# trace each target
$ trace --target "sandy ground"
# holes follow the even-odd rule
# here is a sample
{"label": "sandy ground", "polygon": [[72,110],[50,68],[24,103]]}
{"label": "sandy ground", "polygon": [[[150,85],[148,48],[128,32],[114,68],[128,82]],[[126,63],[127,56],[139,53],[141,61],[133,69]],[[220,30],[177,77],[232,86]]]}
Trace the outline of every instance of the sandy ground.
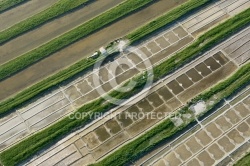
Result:
{"label": "sandy ground", "polygon": [[184,2],[187,0],[178,0],[180,1],[172,0],[160,0],[155,3],[123,19],[77,42],[43,60],[31,66],[11,77],[1,82],[0,85],[5,91],[0,91],[0,100],[5,98],[27,87],[60,70],[89,55],[89,54],[105,44],[115,39],[123,36],[134,29],[144,24],[150,20],[166,12],[182,2]]}
{"label": "sandy ground", "polygon": [[107,10],[124,1],[125,0],[115,0],[117,1],[109,0],[95,0],[85,6],[83,6],[77,10],[54,20],[45,24],[40,27],[26,33],[12,40],[5,44],[0,47],[0,64],[6,63],[6,62],[19,56],[26,52],[27,52],[41,45],[66,32],[88,20]]}
{"label": "sandy ground", "polygon": [[1,14],[0,15],[0,31],[1,31],[23,20],[28,18],[37,13],[47,8],[59,0],[32,0],[5,12]]}

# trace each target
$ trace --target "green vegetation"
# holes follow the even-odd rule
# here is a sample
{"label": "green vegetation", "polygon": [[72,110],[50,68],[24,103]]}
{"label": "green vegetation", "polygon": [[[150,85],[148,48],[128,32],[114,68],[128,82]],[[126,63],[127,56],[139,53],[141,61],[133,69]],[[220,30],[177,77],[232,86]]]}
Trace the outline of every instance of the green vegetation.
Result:
{"label": "green vegetation", "polygon": [[[95,61],[88,62],[88,60],[84,59],[74,65],[38,83],[30,87],[19,93],[13,97],[6,100],[0,103],[0,116],[17,107],[34,97],[42,93],[65,80],[85,70],[95,63]],[[10,63],[5,66],[0,66],[0,80],[5,78],[18,71],[22,69],[24,66],[29,65],[29,59],[31,63],[36,60],[43,56],[47,56],[52,53],[57,51],[57,50],[61,48],[56,49],[61,45],[56,43],[60,39],[56,39],[50,46],[50,43],[46,44],[40,48],[34,50],[24,55],[25,56],[27,57],[22,58],[22,57],[18,60],[16,62],[14,61]],[[189,3],[193,4],[195,2],[200,4],[201,5],[205,3],[205,1],[203,0],[201,4],[198,0],[191,0],[186,3],[185,2],[185,6],[189,6]],[[173,13],[172,12],[169,13],[164,15],[166,17]],[[154,22],[156,23],[161,20],[157,18]],[[151,23],[145,25],[145,27],[148,27]],[[180,7],[176,7],[178,8],[173,10],[177,10]],[[130,33],[135,35],[135,32]],[[194,9],[192,6],[190,10]],[[139,40],[141,38],[135,38]],[[196,5],[197,9],[199,6]],[[133,35],[127,35],[130,36],[135,36]],[[16,71],[12,70],[14,68]],[[16,66],[20,66],[21,67],[16,67]],[[66,41],[64,41],[68,43],[65,38]],[[35,60],[31,60],[34,58]],[[181,8],[183,8],[182,5]],[[141,28],[144,29],[146,28]],[[24,64],[22,63],[25,62]]]}
{"label": "green vegetation", "polygon": [[59,0],[58,2],[54,4],[50,7],[39,13],[28,18],[27,19],[20,22],[5,30],[0,32],[0,44],[1,44],[8,41],[13,38],[17,37],[17,36],[35,28],[36,27],[65,13],[76,8],[77,7],[89,1],[90,0],[77,0],[73,1],[67,0]]}
{"label": "green vegetation", "polygon": [[0,13],[13,7],[20,4],[21,3],[25,2],[26,1],[30,1],[28,0],[1,0],[0,3]]}
{"label": "green vegetation", "polygon": [[[90,34],[119,19],[124,16],[148,4],[154,0],[127,0],[119,5],[92,19],[86,22],[74,29],[58,37],[39,47],[12,60],[0,66],[0,81],[8,77],[30,65],[50,55],[65,47]],[[8,34],[3,32],[0,36],[0,41],[8,38],[3,34]],[[75,4],[83,0],[74,1],[62,0],[65,1],[73,3],[71,4]],[[12,34],[20,28],[15,28],[7,33]],[[60,6],[56,8],[61,9]]]}
{"label": "green vegetation", "polygon": [[250,166],[250,153],[247,153],[245,156],[238,161],[237,160],[236,164],[233,165],[236,166]]}
{"label": "green vegetation", "polygon": [[162,123],[158,125],[148,132],[121,148],[116,151],[97,164],[91,164],[94,166],[105,166],[110,164],[110,166],[118,166],[125,165],[129,162],[132,163],[134,159],[138,158],[146,152],[151,149],[159,142],[169,137],[175,133],[179,130],[183,128],[184,125],[180,127],[175,127],[175,126],[169,118]]}
{"label": "green vegetation", "polygon": [[12,98],[10,98],[0,103],[0,115],[2,116],[7,112],[12,110],[18,106],[20,106],[27,101],[36,96],[55,86],[59,83],[60,83],[77,74],[84,70],[86,70],[96,62],[98,62],[94,59],[90,58],[89,59],[85,59],[80,61],[66,69],[61,71],[56,74],[51,76],[36,84],[30,87],[19,93]]}
{"label": "green vegetation", "polygon": [[[92,166],[121,166],[133,161],[151,150],[157,145],[168,138],[174,135],[178,131],[182,129],[188,125],[194,119],[191,119],[187,122],[183,124],[179,127],[175,127],[171,120],[167,119],[149,131],[133,141],[126,145],[122,147],[98,163],[96,164],[92,164]],[[220,95],[216,102],[208,111],[212,109],[221,101],[226,97],[232,94],[238,89],[250,81],[250,63],[240,69],[232,76],[212,88],[208,91],[202,94],[194,100],[204,100],[203,96],[206,96],[206,101],[214,95],[219,93]],[[191,102],[184,108],[187,109],[192,104],[196,102]]]}
{"label": "green vegetation", "polygon": [[178,52],[178,56],[173,56],[166,61],[161,64],[160,65],[160,66],[154,69],[154,74],[156,78],[157,79],[165,75],[166,71],[170,70],[174,70],[174,69],[179,67],[184,64],[191,59],[197,57],[195,56],[199,55],[226,38],[231,34],[234,33],[243,27],[244,27],[249,24],[250,20],[250,9],[248,9],[228,20],[216,27],[207,32],[203,35],[198,38],[194,43],[179,53]]}
{"label": "green vegetation", "polygon": [[[203,93],[192,100],[192,102],[196,102],[200,100],[200,99],[204,100],[208,100],[210,98],[215,94],[219,94],[219,98],[225,98],[229,96],[232,92],[236,92],[237,88],[238,90],[239,85],[243,85],[245,83],[250,83],[246,81],[250,79],[250,63],[248,63],[240,68],[237,72],[228,79],[227,80],[220,83],[216,86],[208,91],[204,93]],[[224,92],[222,93],[218,93],[222,91]],[[237,83],[234,81],[237,80]]]}
{"label": "green vegetation", "polygon": [[[217,44],[224,38],[229,37],[233,33],[237,31],[248,23],[250,18],[250,8],[209,31],[202,36],[194,43],[190,46],[159,65],[154,68],[155,76],[154,81],[156,81],[176,68],[195,57],[202,54],[200,53]],[[68,134],[76,128],[78,128],[83,125],[87,122],[91,120],[90,117],[86,117],[83,119],[70,119],[69,117],[65,117],[65,118],[56,123],[24,140],[12,147],[1,153],[0,158],[3,164],[8,165],[15,165],[26,159],[46,146],[50,145],[60,138],[66,134]],[[220,84],[212,90],[215,94],[216,93],[223,90],[228,87],[229,84],[234,82],[235,88],[228,88],[234,90],[240,86],[244,83],[249,81],[249,77],[250,63],[240,69],[237,73],[224,82]],[[77,112],[105,112],[116,105],[106,102],[104,99],[100,98],[88,104],[87,104],[80,108]],[[142,86],[146,83],[145,73],[137,76],[133,78],[137,83],[135,87],[132,90],[125,93],[114,91],[111,92],[110,95],[117,99],[121,99],[128,98],[140,91]],[[159,130],[172,125],[170,123],[165,126],[165,123]],[[147,147],[144,148],[138,152],[143,152],[150,148]],[[239,83],[236,83],[235,78],[237,81],[242,80],[238,78],[244,78],[244,80]],[[176,129],[167,131],[173,133],[178,129]],[[105,163],[110,161],[116,158],[111,158],[107,162],[105,159]],[[122,164],[122,159],[126,162],[124,158],[119,158]],[[208,94],[213,95],[213,93],[207,92]],[[168,135],[165,136],[161,139],[165,139]],[[225,94],[221,97],[226,97]],[[192,48],[196,51],[190,50]],[[130,156],[137,156],[138,154]],[[231,90],[227,93],[230,94]],[[204,95],[208,97],[210,95]],[[162,135],[165,135],[164,131]],[[150,145],[151,148],[154,145]],[[160,140],[155,142],[162,141]]]}
{"label": "green vegetation", "polygon": [[176,20],[185,15],[188,13],[189,13],[201,6],[209,2],[211,2],[211,0],[191,0],[170,11],[158,18],[145,25],[134,31],[126,36],[130,41],[132,43],[133,43],[139,40],[157,30]]}

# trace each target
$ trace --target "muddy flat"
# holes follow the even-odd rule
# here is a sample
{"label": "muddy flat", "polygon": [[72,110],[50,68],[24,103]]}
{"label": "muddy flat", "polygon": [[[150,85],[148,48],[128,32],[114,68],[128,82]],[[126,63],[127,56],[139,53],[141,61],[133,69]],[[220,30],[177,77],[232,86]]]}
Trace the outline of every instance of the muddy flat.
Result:
{"label": "muddy flat", "polygon": [[42,11],[47,8],[59,0],[32,0],[16,7],[1,14],[0,15],[0,31],[1,31],[23,20]]}
{"label": "muddy flat", "polygon": [[8,97],[25,88],[62,69],[87,56],[92,52],[96,50],[100,47],[115,39],[123,36],[131,31],[136,28],[146,23],[155,17],[159,16],[187,0],[178,0],[180,1],[172,0],[159,0],[153,4],[129,16],[124,18],[101,30],[73,44],[43,60],[31,66],[11,77],[1,82],[0,81],[0,85],[4,90],[0,92],[0,100]]}
{"label": "muddy flat", "polygon": [[117,1],[109,0],[95,0],[97,1],[92,1],[88,4],[74,11],[47,23],[12,40],[5,44],[0,47],[0,64],[6,63],[6,62],[19,56],[51,40],[56,37],[57,37],[79,25],[113,7],[124,1],[125,0],[115,0]]}

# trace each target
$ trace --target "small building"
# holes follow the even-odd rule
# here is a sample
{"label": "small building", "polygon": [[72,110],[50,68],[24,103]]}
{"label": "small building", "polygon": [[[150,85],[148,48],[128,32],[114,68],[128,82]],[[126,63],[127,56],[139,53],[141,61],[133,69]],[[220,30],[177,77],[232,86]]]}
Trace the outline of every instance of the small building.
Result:
{"label": "small building", "polygon": [[103,47],[102,46],[99,50],[102,55],[106,55],[107,53],[106,49]]}

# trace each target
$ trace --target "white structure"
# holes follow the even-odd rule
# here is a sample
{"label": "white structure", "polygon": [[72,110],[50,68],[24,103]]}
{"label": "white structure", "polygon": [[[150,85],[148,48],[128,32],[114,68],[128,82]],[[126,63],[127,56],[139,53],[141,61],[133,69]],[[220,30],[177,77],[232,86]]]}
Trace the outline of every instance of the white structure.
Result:
{"label": "white structure", "polygon": [[101,54],[105,55],[107,52],[105,48],[103,47],[102,47],[98,50],[102,53]]}
{"label": "white structure", "polygon": [[206,110],[206,103],[203,101],[199,101],[199,102],[192,106],[191,105],[191,110],[196,114],[194,115],[198,115]]}

